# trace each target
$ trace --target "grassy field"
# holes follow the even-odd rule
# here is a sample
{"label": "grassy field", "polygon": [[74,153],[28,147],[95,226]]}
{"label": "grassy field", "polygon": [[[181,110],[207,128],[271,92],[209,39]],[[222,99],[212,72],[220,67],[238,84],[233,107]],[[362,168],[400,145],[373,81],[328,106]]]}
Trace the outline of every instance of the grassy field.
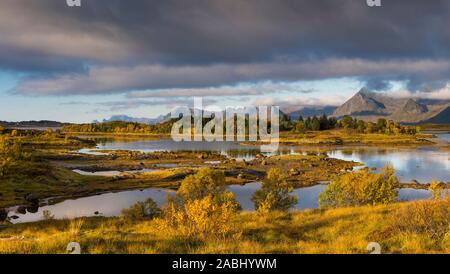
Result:
{"label": "grassy field", "polygon": [[67,253],[66,247],[69,242],[79,242],[83,253],[369,253],[366,249],[369,242],[376,242],[381,245],[383,253],[450,253],[450,234],[448,228],[450,220],[450,201],[423,201],[421,202],[400,203],[384,206],[371,206],[285,213],[275,212],[265,215],[247,212],[239,213],[233,224],[235,233],[228,237],[185,237],[161,227],[158,219],[145,221],[132,221],[121,218],[105,218],[99,217],[70,220],[51,220],[28,224],[8,225],[0,227],[0,253]]}
{"label": "grassy field", "polygon": [[[289,145],[401,145],[406,146],[429,145],[434,144],[427,139],[433,138],[431,134],[418,134],[414,135],[402,134],[386,134],[372,133],[368,134],[364,133],[358,133],[353,130],[336,129],[332,130],[309,132],[303,134],[288,132],[281,132],[280,134],[279,143]],[[244,142],[244,144],[251,145],[259,145],[259,142]]]}
{"label": "grassy field", "polygon": [[[333,130],[315,131],[311,131],[302,134],[290,132],[288,131],[280,132],[280,144],[292,144],[325,145],[357,144],[366,145],[371,144],[390,145],[414,145],[433,144],[425,139],[432,138],[432,134],[418,134],[414,135],[404,134],[361,133],[357,133],[355,130],[349,129],[331,129]],[[169,139],[171,138],[170,134],[135,133],[115,133],[93,132],[66,132],[64,133],[72,136],[83,135],[95,137],[120,138],[134,139],[138,138],[153,139]],[[243,142],[243,144],[254,145],[259,145],[261,142]]]}

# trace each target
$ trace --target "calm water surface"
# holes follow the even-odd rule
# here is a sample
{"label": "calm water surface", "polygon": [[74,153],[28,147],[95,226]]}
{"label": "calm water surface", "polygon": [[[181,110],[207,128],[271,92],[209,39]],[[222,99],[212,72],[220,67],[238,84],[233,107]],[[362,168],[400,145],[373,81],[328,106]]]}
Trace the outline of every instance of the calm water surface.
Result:
{"label": "calm water surface", "polygon": [[[450,153],[433,147],[427,147],[415,149],[388,148],[368,147],[342,147],[340,148],[329,148],[328,155],[334,158],[363,163],[366,167],[380,169],[388,163],[392,164],[401,180],[406,181],[416,180],[421,183],[427,183],[434,179],[446,182],[450,182]],[[301,154],[309,152],[314,152],[318,153],[324,150],[324,147],[311,147],[301,146],[297,147],[283,146],[275,153],[265,153],[260,151],[259,147],[255,146],[243,146],[236,142],[175,142],[171,140],[147,140],[115,141],[111,139],[97,139],[98,143],[97,149],[91,153],[101,153],[102,150],[127,150],[147,152],[166,151],[213,151],[234,159],[241,160],[252,160],[257,154],[262,153],[267,155],[282,154]],[[438,138],[443,140],[449,138],[449,134],[437,134]],[[85,153],[90,153],[86,151],[81,151]]]}
{"label": "calm water surface", "polygon": [[[78,217],[83,216],[96,216],[95,212],[100,213],[97,215],[109,217],[120,215],[122,209],[127,208],[139,201],[144,201],[150,197],[160,206],[164,204],[167,195],[176,193],[171,190],[160,188],[151,188],[143,190],[136,190],[113,193],[108,193],[76,199],[66,200],[57,204],[40,207],[37,212],[22,214],[16,212],[17,207],[10,208],[9,216],[18,216],[19,218],[11,221],[14,223],[29,222],[37,221],[43,219],[43,210],[49,210],[57,219]],[[295,189],[294,194],[299,198],[295,208],[301,210],[318,208],[318,197],[326,188],[325,184],[321,184],[310,187]],[[244,211],[254,211],[254,206],[251,198],[254,192],[260,188],[261,183],[256,182],[243,185],[233,185],[228,187],[228,190],[234,193],[237,200]],[[399,200],[404,201],[427,199],[431,197],[429,190],[401,189],[399,192]]]}
{"label": "calm water surface", "polygon": [[[403,181],[415,179],[421,182],[428,182],[434,179],[450,182],[450,166],[449,153],[432,148],[406,149],[385,149],[368,147],[348,148],[343,147],[336,149],[332,149],[327,152],[330,157],[360,162],[370,168],[381,168],[387,163],[391,163]],[[95,216],[97,211],[101,216],[116,216],[120,215],[121,210],[130,206],[139,201],[144,201],[148,198],[152,198],[159,205],[163,204],[167,195],[175,193],[169,189],[155,188],[127,191],[113,193],[108,193],[76,199],[67,200],[53,205],[43,206],[34,213],[21,214],[16,212],[17,207],[10,208],[9,216],[17,215],[19,218],[11,221],[15,223],[36,221],[42,219],[43,210],[48,210],[57,218],[71,218],[81,216]],[[162,151],[215,151],[232,158],[250,160],[254,158],[260,151],[258,147],[250,146],[242,146],[234,142],[209,143],[205,142],[185,142],[177,143],[170,140],[153,140],[115,141],[104,139],[99,142],[97,149],[93,152],[84,149],[80,152],[87,153],[104,154],[101,150],[131,150],[147,152]],[[321,184],[305,188],[295,189],[295,193],[300,199],[295,209],[318,208],[318,196],[327,186]],[[234,193],[243,210],[250,211],[255,209],[251,200],[253,193],[260,188],[260,183],[256,182],[243,185],[235,185],[227,187]],[[432,196],[428,190],[403,189],[399,190],[399,200],[412,200],[427,199]],[[301,147],[284,147],[277,153],[288,154],[324,151],[323,148]],[[120,171],[103,171],[94,173],[78,171],[87,175],[93,175],[112,176],[117,175]],[[450,134],[438,134],[439,139],[450,141]],[[160,167],[176,167],[175,163]]]}

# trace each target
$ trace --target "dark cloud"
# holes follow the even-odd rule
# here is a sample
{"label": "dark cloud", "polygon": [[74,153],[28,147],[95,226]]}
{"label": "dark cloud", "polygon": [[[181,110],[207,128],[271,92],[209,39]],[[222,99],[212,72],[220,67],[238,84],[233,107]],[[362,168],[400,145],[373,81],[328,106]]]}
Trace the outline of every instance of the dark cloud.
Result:
{"label": "dark cloud", "polygon": [[[450,31],[444,27],[450,25],[450,2],[446,0],[407,0],[383,1],[382,8],[369,8],[364,0],[280,0],[276,1],[258,0],[236,1],[208,0],[166,0],[162,1],[84,0],[81,8],[68,8],[63,0],[32,1],[22,0],[1,0],[0,5],[0,68],[40,74],[38,78],[24,78],[15,91],[25,94],[86,94],[119,92],[148,89],[210,87],[252,81],[288,81],[342,77],[357,77],[367,80],[367,86],[385,90],[388,80],[408,80],[412,89],[427,86],[429,82],[447,82],[450,70],[448,66],[426,71],[420,69],[416,71],[400,64],[415,64],[428,62],[432,64],[448,63],[450,54]],[[357,69],[342,67],[345,61],[350,67],[355,61]],[[305,64],[313,64],[311,69],[304,68]],[[336,60],[341,63],[331,67]],[[74,79],[83,83],[73,84]]]}
{"label": "dark cloud", "polygon": [[432,77],[432,79],[444,79],[450,70],[450,62],[445,60],[391,61],[383,61],[379,62],[356,59],[328,59],[311,62],[295,63],[228,64],[204,66],[165,66],[155,65],[131,67],[93,67],[88,73],[78,74],[65,74],[54,77],[23,79],[13,91],[17,93],[33,95],[37,94],[46,95],[87,94],[105,94],[122,92],[128,90],[166,89],[169,94],[173,89],[192,88],[202,88],[214,86],[229,85],[241,82],[256,82],[270,80],[279,81],[316,80],[330,78],[353,77],[383,77],[383,75],[400,75],[397,77],[410,77],[419,78]]}
{"label": "dark cloud", "polygon": [[370,78],[365,81],[366,85],[365,85],[367,89],[377,91],[382,91],[389,90],[392,86],[392,84],[388,81],[385,79],[374,78]]}
{"label": "dark cloud", "polygon": [[[101,103],[98,103],[98,105],[109,108],[106,111],[116,111],[123,110],[134,109],[142,107],[155,106],[159,106],[163,105],[170,108],[184,106],[193,107],[193,98],[164,98],[156,100],[131,100],[113,101]],[[204,99],[203,102],[205,104],[213,104],[217,102],[212,99]]]}
{"label": "dark cloud", "polygon": [[433,92],[433,91],[445,88],[447,86],[448,80],[438,80],[430,81],[415,77],[411,77],[407,82],[407,86],[408,90],[415,92]]}

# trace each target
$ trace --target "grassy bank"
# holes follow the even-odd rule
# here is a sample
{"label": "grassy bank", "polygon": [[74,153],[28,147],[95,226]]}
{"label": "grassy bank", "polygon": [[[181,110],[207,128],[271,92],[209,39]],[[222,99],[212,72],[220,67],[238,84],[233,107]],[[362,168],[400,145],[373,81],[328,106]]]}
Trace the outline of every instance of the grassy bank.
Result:
{"label": "grassy bank", "polygon": [[2,177],[0,187],[0,208],[18,205],[27,205],[31,202],[26,198],[31,195],[35,198],[41,200],[47,198],[58,198],[56,200],[78,197],[88,196],[100,193],[132,189],[154,187],[177,187],[173,180],[164,180],[170,176],[176,174],[181,171],[164,170],[138,176],[129,175],[125,175],[118,177],[90,176],[84,176],[62,167],[50,165],[46,162],[18,162],[11,166],[8,174]]}
{"label": "grassy bank", "polygon": [[[433,143],[427,140],[433,136],[430,134],[395,134],[373,133],[360,133],[353,129],[331,129],[333,130],[314,131],[310,131],[303,133],[296,133],[288,131],[284,131],[280,132],[279,144],[294,145],[353,145],[357,144],[364,145],[417,145],[431,144]],[[167,134],[120,132],[64,132],[71,136],[78,136],[82,135],[96,137],[132,139],[141,138],[158,140],[156,139],[171,139],[171,135]],[[252,145],[260,145],[262,142],[244,142],[241,144]],[[248,135],[244,138],[248,139]]]}
{"label": "grassy bank", "polygon": [[[390,134],[368,133],[358,133],[354,130],[336,129],[334,130],[318,131],[314,131],[303,133],[281,132],[279,142],[282,145],[391,145],[398,146],[396,145],[406,146],[429,145],[434,144],[427,139],[432,138],[432,134],[418,134],[414,135],[404,134]],[[247,145],[260,145],[260,142],[243,142]]]}
{"label": "grassy bank", "polygon": [[232,237],[225,238],[209,237],[195,237],[185,238],[165,230],[159,226],[158,220],[138,221],[131,221],[120,218],[104,218],[100,217],[71,220],[50,220],[27,224],[7,225],[0,228],[0,253],[67,253],[66,247],[69,242],[80,242],[83,253],[367,253],[366,249],[368,242],[378,242],[382,247],[382,253],[450,253],[450,232],[438,233],[437,218],[434,210],[438,207],[447,211],[440,228],[449,224],[449,204],[444,202],[423,201],[421,202],[400,203],[384,206],[371,206],[285,213],[275,212],[265,215],[246,212],[238,214],[234,225],[237,233]]}

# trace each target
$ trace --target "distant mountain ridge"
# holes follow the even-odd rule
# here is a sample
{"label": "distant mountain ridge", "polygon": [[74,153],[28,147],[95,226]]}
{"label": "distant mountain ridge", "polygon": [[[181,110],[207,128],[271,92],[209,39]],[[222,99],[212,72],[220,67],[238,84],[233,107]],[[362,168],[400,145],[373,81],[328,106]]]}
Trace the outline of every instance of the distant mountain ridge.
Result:
{"label": "distant mountain ridge", "polygon": [[449,112],[450,104],[450,100],[434,100],[392,97],[387,95],[369,91],[366,89],[362,89],[334,111],[333,116],[340,118],[347,115],[360,119],[367,120],[375,120],[379,118],[384,118],[393,120],[404,123],[431,123],[450,124],[450,116],[445,114]]}
{"label": "distant mountain ridge", "polygon": [[168,114],[166,115],[161,115],[156,118],[138,118],[125,115],[114,115],[112,116],[108,119],[104,119],[101,122],[96,120],[92,122],[94,123],[100,123],[117,121],[130,122],[142,123],[144,124],[153,125],[161,123],[166,121],[170,119],[170,115]]}
{"label": "distant mountain ridge", "polygon": [[0,121],[0,126],[4,127],[13,128],[58,128],[71,124],[69,123],[64,123],[56,121],[44,120],[36,121],[33,120],[29,121],[24,121],[14,122]]}
{"label": "distant mountain ridge", "polygon": [[325,115],[329,116],[332,115],[337,108],[336,106],[319,106],[315,107],[305,107],[299,110],[291,112],[287,114],[291,120],[297,120],[301,117],[306,118],[316,116],[320,116]]}

